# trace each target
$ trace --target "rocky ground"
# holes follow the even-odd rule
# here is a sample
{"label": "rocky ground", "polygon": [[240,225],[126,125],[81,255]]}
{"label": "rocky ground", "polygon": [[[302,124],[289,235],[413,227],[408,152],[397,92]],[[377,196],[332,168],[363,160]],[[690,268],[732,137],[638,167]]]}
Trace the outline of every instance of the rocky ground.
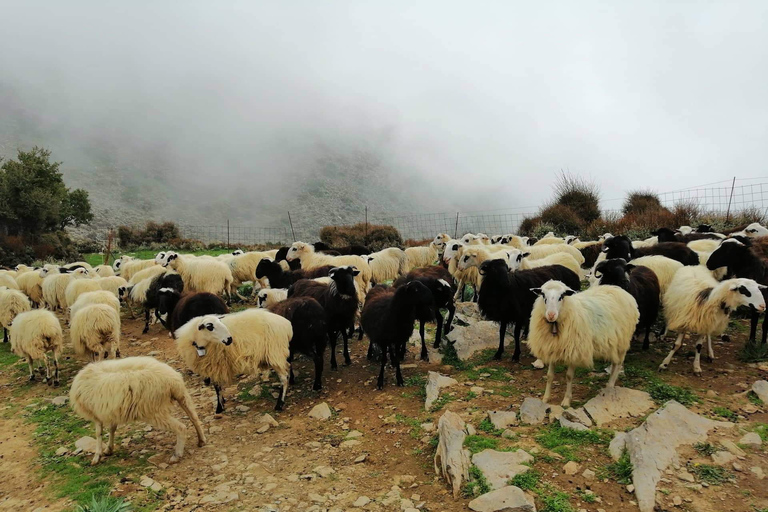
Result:
{"label": "rocky ground", "polygon": [[[714,363],[703,363],[704,377],[693,376],[689,342],[665,374],[655,370],[671,344],[669,340],[653,342],[651,352],[631,352],[619,386],[639,391],[627,400],[607,400],[625,405],[610,407],[599,394],[607,379],[602,364],[592,371],[580,370],[575,378],[573,412],[540,404],[546,372],[532,367],[533,359],[525,353],[521,364],[510,362],[511,349],[500,362],[491,359],[496,332],[488,325],[474,323],[469,307],[463,316],[474,327],[451,335],[457,347],[433,354],[429,363],[413,359],[419,354],[414,347],[403,366],[406,387],[394,387],[394,373],[388,370],[385,390],[374,389],[378,366],[365,360],[367,342],[351,342],[352,365],[324,373],[324,390],[311,392],[312,364],[306,360],[297,361],[298,379],[282,412],[273,411],[276,381],[248,378],[226,390],[227,410],[215,416],[215,392],[185,370],[170,339],[155,325],[146,336],[141,334],[142,322],[123,315],[123,355],[152,355],[183,371],[208,437],[207,446],[197,448],[191,427],[184,459],[169,466],[174,436],[139,423],[119,429],[117,452],[95,468],[89,465],[87,438],[94,431],[72,414],[64,399],[74,373],[83,365],[68,350],[60,389],[26,381],[26,365],[9,354],[8,345],[0,346],[0,510],[66,510],[87,502],[92,494],[118,496],[132,502],[135,510],[415,511],[499,510],[500,499],[518,499],[518,509],[556,512],[637,510],[641,493],[648,494],[646,477],[640,490],[631,478],[632,467],[649,469],[641,455],[651,453],[642,442],[661,432],[654,442],[668,445],[669,466],[661,469],[651,496],[661,510],[754,512],[768,510],[766,442],[768,423],[764,403],[750,390],[754,382],[768,377],[766,363],[743,363],[737,357],[744,343],[744,321],[734,322],[729,332],[733,341],[716,343]],[[434,472],[434,455],[439,446],[438,426],[446,410],[456,413],[468,473],[455,488]],[[563,399],[564,369],[558,369],[553,404]],[[442,384],[425,408],[428,381]],[[624,458],[615,434],[629,431]],[[665,406],[671,399],[683,405],[679,410]]]}

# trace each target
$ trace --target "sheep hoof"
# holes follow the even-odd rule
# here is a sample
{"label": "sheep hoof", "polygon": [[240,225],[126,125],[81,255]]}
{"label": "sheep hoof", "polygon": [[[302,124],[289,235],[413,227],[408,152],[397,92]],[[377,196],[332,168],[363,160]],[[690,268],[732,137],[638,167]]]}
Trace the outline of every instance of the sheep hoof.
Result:
{"label": "sheep hoof", "polygon": [[347,357],[346,356],[344,364],[347,366],[351,365],[351,359]]}
{"label": "sheep hoof", "polygon": [[700,370],[694,370],[693,372],[695,376],[700,377],[702,376],[702,371]]}
{"label": "sheep hoof", "polygon": [[199,440],[197,445],[198,447],[202,447],[205,446],[206,442],[204,439],[200,439],[202,440]]}
{"label": "sheep hoof", "polygon": [[113,452],[111,447],[108,446],[103,452],[103,455],[108,456],[108,455],[112,455]]}
{"label": "sheep hoof", "polygon": [[211,384],[211,379],[209,378],[205,378],[204,381],[204,385],[206,386],[210,386]]}
{"label": "sheep hoof", "polygon": [[667,369],[667,365],[665,364],[661,364],[658,369],[659,372],[663,371]]}
{"label": "sheep hoof", "polygon": [[216,414],[220,414],[223,413],[224,409],[222,405],[220,404],[219,404],[216,409]]}
{"label": "sheep hoof", "polygon": [[58,387],[60,386],[60,382],[58,380],[54,380],[53,385],[54,387]]}
{"label": "sheep hoof", "polygon": [[712,357],[708,356],[704,359],[709,363],[713,363],[714,359]]}
{"label": "sheep hoof", "polygon": [[98,464],[100,459],[100,458],[97,454],[96,457],[95,455],[91,461],[91,464],[92,466]]}
{"label": "sheep hoof", "polygon": [[33,374],[29,376],[29,381],[35,381],[35,377],[34,374]]}
{"label": "sheep hoof", "polygon": [[45,379],[48,386],[53,386],[53,381],[50,379],[47,378]]}
{"label": "sheep hoof", "polygon": [[565,410],[566,409],[570,407],[570,400],[563,400],[561,403],[561,408],[562,406]]}
{"label": "sheep hoof", "polygon": [[173,464],[178,463],[180,458],[180,457],[175,454],[170,458],[170,463]]}
{"label": "sheep hoof", "polygon": [[320,384],[314,384],[313,387],[313,391],[320,391],[322,389],[322,385]]}
{"label": "sheep hoof", "polygon": [[145,327],[142,332],[142,334],[147,334],[149,330],[149,328],[147,327]]}
{"label": "sheep hoof", "polygon": [[498,352],[494,354],[493,359],[496,360],[501,360],[502,358],[502,353],[500,352]]}

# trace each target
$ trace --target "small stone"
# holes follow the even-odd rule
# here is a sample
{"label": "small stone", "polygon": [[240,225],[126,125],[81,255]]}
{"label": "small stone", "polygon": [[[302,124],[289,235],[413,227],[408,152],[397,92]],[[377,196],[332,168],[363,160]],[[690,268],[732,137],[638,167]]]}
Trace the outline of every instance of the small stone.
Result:
{"label": "small stone", "polygon": [[478,395],[482,395],[484,388],[479,386],[472,386],[470,390],[471,392],[476,394]]}
{"label": "small stone", "polygon": [[[82,452],[91,453],[95,453],[98,445],[96,443],[98,442],[92,437],[88,436],[84,436],[79,439],[75,442],[75,447]],[[102,453],[106,448],[106,444],[102,441],[98,441],[102,443]]]}
{"label": "small stone", "polygon": [[514,431],[510,430],[511,429],[507,429],[502,432],[502,437],[506,439],[515,439],[517,436]]}
{"label": "small stone", "polygon": [[223,427],[217,426],[212,426],[210,427],[209,428],[209,433],[213,434],[214,433],[222,432],[223,431]]}
{"label": "small stone", "polygon": [[352,439],[354,440],[347,440],[340,443],[339,447],[342,448],[352,448],[358,446],[362,444],[361,441],[356,440]]}
{"label": "small stone", "polygon": [[762,468],[758,466],[755,466],[750,468],[750,471],[760,480],[762,480],[766,477]]}
{"label": "small stone", "polygon": [[683,501],[681,497],[677,495],[673,497],[673,502],[674,506],[678,507],[682,505]]}
{"label": "small stone", "polygon": [[564,416],[560,416],[559,421],[561,427],[579,431],[586,431],[590,429],[583,424],[571,421]]}
{"label": "small stone", "polygon": [[515,426],[519,424],[516,412],[512,411],[487,411],[487,415],[489,420],[496,429],[505,429],[511,426]]}
{"label": "small stone", "polygon": [[142,477],[139,483],[142,487],[150,487],[155,484],[154,480],[146,476],[142,476]]}
{"label": "small stone", "polygon": [[736,459],[736,455],[733,454],[727,451],[718,451],[714,453],[711,456],[714,463],[721,466],[730,464],[732,462]]}
{"label": "small stone", "polygon": [[549,412],[549,419],[550,423],[559,420],[564,412],[563,406],[555,405],[551,405]]}
{"label": "small stone", "polygon": [[533,500],[519,488],[515,486],[506,486],[496,490],[482,495],[469,503],[469,508],[476,512],[495,512],[499,511],[510,512],[535,512],[536,509]]}
{"label": "small stone", "polygon": [[731,440],[722,440],[721,444],[727,451],[734,455],[738,457],[743,457],[747,454],[740,448]]}
{"label": "small stone", "polygon": [[367,454],[363,454],[354,459],[354,463],[356,463],[356,464],[365,462],[367,458]]}
{"label": "small stone", "polygon": [[259,428],[255,431],[259,434],[263,434],[267,432],[270,428],[270,425],[268,424],[264,424]]}
{"label": "small stone", "polygon": [[743,472],[743,466],[740,464],[736,462],[735,461],[732,465],[733,469],[738,472]]}
{"label": "small stone", "polygon": [[526,397],[523,402],[520,409],[520,418],[521,422],[532,425],[541,424],[546,416],[549,406],[539,399],[531,397]]}
{"label": "small stone", "polygon": [[630,484],[626,486],[627,492],[631,494],[634,493],[635,488],[634,485]]}
{"label": "small stone", "polygon": [[326,478],[335,473],[335,470],[328,466],[319,466],[315,468],[314,467],[313,471],[323,478]]}
{"label": "small stone", "polygon": [[160,492],[163,488],[161,484],[157,482],[154,482],[149,488],[155,492]]}
{"label": "small stone", "polygon": [[363,436],[363,433],[357,430],[353,430],[351,431],[346,434],[345,439],[353,439],[358,438]]}
{"label": "small stone", "polygon": [[434,432],[436,428],[435,424],[431,422],[427,422],[429,423],[424,423],[420,425],[421,429],[429,433]]}
{"label": "small stone", "polygon": [[596,478],[596,473],[593,471],[589,469],[585,469],[582,475],[587,481],[594,481]]}
{"label": "small stone", "polygon": [[251,407],[243,405],[237,405],[235,409],[239,412],[240,412],[244,413],[249,411]]}
{"label": "small stone", "polygon": [[467,423],[466,427],[466,431],[468,435],[475,435],[478,433],[477,432],[474,426],[468,423]]}
{"label": "small stone", "polygon": [[746,446],[750,448],[759,449],[762,445],[762,440],[758,434],[753,432],[750,432],[745,435],[739,440],[739,444]]}
{"label": "small stone", "polygon": [[680,480],[691,483],[695,483],[695,478],[691,473],[684,469],[683,469],[677,473],[677,476]]}
{"label": "small stone", "polygon": [[275,427],[279,426],[279,423],[269,414],[265,413],[260,417],[258,418],[257,423],[270,425],[271,426]]}
{"label": "small stone", "polygon": [[57,406],[62,406],[66,404],[68,402],[69,398],[68,396],[60,396],[56,397],[51,400],[51,404]]}
{"label": "small stone", "polygon": [[309,413],[309,417],[314,419],[325,420],[329,419],[332,415],[330,408],[327,403],[324,402],[313,407]]}
{"label": "small stone", "polygon": [[69,450],[65,447],[61,447],[56,450],[55,455],[60,456],[67,454]]}
{"label": "small stone", "polygon": [[579,471],[580,467],[580,465],[574,461],[570,461],[564,465],[563,470],[565,474],[570,476],[574,475]]}
{"label": "small stone", "polygon": [[585,408],[572,409],[574,408],[570,408],[563,411],[563,416],[570,421],[580,423],[588,427],[592,427],[593,423],[591,419],[584,409]]}
{"label": "small stone", "polygon": [[366,506],[371,501],[368,497],[364,496],[361,496],[357,498],[357,499],[353,504],[352,506],[357,508],[361,508]]}

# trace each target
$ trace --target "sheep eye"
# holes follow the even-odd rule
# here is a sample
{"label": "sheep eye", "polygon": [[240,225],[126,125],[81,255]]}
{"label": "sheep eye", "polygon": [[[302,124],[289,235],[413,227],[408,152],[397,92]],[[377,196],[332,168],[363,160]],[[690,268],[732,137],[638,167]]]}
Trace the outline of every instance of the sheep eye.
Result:
{"label": "sheep eye", "polygon": [[561,295],[559,298],[559,301],[562,301],[564,296]]}
{"label": "sheep eye", "polygon": [[206,323],[206,327],[209,331],[213,331],[214,327],[213,327],[212,323],[208,323],[207,325]]}

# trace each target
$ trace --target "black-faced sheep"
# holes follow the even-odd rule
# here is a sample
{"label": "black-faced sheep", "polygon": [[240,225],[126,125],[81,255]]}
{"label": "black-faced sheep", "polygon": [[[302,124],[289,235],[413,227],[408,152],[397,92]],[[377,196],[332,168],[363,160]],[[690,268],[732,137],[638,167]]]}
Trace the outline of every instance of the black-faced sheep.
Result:
{"label": "black-faced sheep", "polygon": [[358,300],[362,303],[366,293],[370,287],[371,277],[371,270],[365,259],[357,255],[352,255],[332,256],[316,253],[313,246],[302,242],[295,242],[291,247],[286,258],[290,261],[298,259],[301,261],[301,268],[305,270],[310,270],[327,265],[331,265],[335,267],[350,266],[354,266],[358,272],[355,277],[355,281],[357,286],[357,294]]}
{"label": "black-faced sheep", "polygon": [[[300,353],[312,359],[314,363],[315,373],[313,390],[320,390],[322,386],[323,358],[327,343],[328,334],[325,319],[325,312],[320,304],[314,299],[310,297],[295,297],[270,306],[269,311],[279,315],[290,321],[293,329],[293,336],[290,342],[290,353],[289,362],[293,362],[295,354]],[[294,371],[291,363],[289,384],[294,385]]]}
{"label": "black-faced sheep", "polygon": [[91,464],[96,465],[102,457],[102,430],[106,427],[109,433],[109,441],[104,455],[110,455],[114,449],[115,432],[118,426],[135,421],[146,422],[158,428],[173,431],[176,435],[176,446],[170,462],[175,464],[183,455],[186,438],[186,427],[170,413],[175,401],[191,420],[198,436],[198,446],[203,446],[206,440],[192,400],[179,373],[169,366],[150,357],[130,357],[122,360],[106,361],[88,364],[74,378],[69,394],[71,406],[80,417],[93,422],[95,427],[96,449]]}
{"label": "black-faced sheep", "polygon": [[413,331],[414,323],[417,318],[428,319],[434,310],[431,293],[425,285],[418,281],[413,281],[393,290],[378,284],[369,292],[362,312],[361,323],[372,344],[377,345],[381,350],[381,364],[377,384],[377,389],[382,389],[384,382],[384,371],[389,353],[391,363],[395,366],[396,374],[396,382],[399,387],[404,385],[400,367],[400,362],[404,356],[406,344]]}
{"label": "black-faced sheep", "polygon": [[268,279],[270,288],[288,288],[295,282],[301,279],[312,279],[327,276],[329,272],[333,267],[329,265],[319,267],[308,270],[301,269],[290,271],[285,271],[279,263],[268,258],[264,258],[259,263],[255,272],[256,279]]}
{"label": "black-faced sheep", "polygon": [[207,292],[180,294],[176,289],[159,289],[158,294],[158,305],[157,310],[160,320],[172,334],[190,320],[196,317],[208,315],[220,315],[229,313],[229,309],[224,301],[216,295]]}
{"label": "black-faced sheep", "polygon": [[538,295],[531,314],[528,344],[533,354],[548,365],[547,382],[542,401],[549,402],[556,364],[564,364],[568,366],[566,374],[567,382],[565,395],[561,405],[566,408],[570,406],[572,391],[572,381],[577,367],[593,368],[595,358],[612,362],[611,374],[606,387],[614,387],[639,318],[639,312],[634,298],[627,292],[616,286],[598,286],[579,293],[559,280],[553,280],[531,290]]}
{"label": "black-faced sheep", "polygon": [[181,275],[185,288],[190,291],[203,292],[225,295],[229,298],[233,281],[232,273],[229,266],[220,260],[212,259],[192,259],[182,258],[176,253],[172,251],[166,253],[162,266],[173,269]]}
{"label": "black-faced sheep", "polygon": [[288,386],[290,365],[288,361],[290,354],[289,344],[292,337],[291,323],[283,317],[262,309],[250,309],[218,317],[210,315],[194,318],[175,331],[177,349],[182,359],[191,370],[212,382],[217,395],[216,413],[221,413],[224,409],[224,401],[221,391],[222,386],[233,384],[239,374],[254,375],[264,369],[271,368],[276,372],[282,385],[282,391],[278,397],[275,409],[282,410]]}
{"label": "black-faced sheep", "polygon": [[629,261],[643,256],[656,255],[664,256],[678,261],[685,265],[699,265],[699,256],[691,249],[682,243],[676,242],[668,242],[660,243],[647,247],[634,248],[629,238],[624,235],[619,235],[606,240],[603,245],[603,250],[606,254],[607,259],[621,258]]}
{"label": "black-faced sheep", "polygon": [[[14,353],[27,359],[30,375],[28,380],[34,380],[34,373],[33,364],[34,360],[43,361],[46,368],[46,380],[48,384],[59,385],[59,375],[58,356],[63,348],[63,336],[60,322],[53,313],[42,309],[19,313],[9,327],[10,334],[11,348]],[[55,369],[52,377],[47,352],[52,352]]]}

